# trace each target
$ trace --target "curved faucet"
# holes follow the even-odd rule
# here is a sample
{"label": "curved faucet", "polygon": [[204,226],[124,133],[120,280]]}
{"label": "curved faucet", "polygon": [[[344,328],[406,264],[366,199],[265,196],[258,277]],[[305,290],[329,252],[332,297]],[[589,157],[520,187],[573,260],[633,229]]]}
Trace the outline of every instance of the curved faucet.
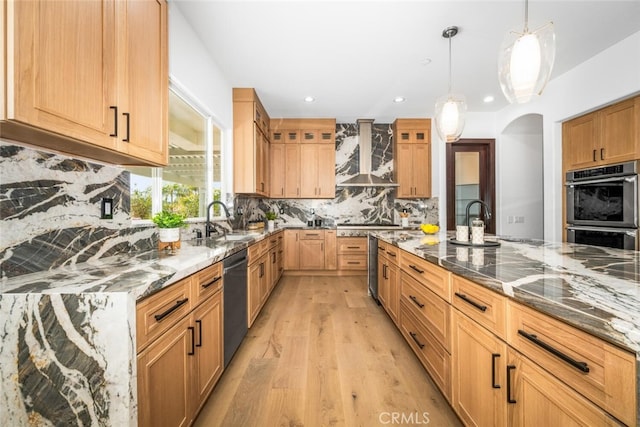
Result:
{"label": "curved faucet", "polygon": [[480,204],[484,207],[485,211],[485,219],[488,219],[487,220],[491,218],[491,213],[488,205],[483,201],[479,199],[476,199],[469,202],[466,207],[465,221],[467,226],[469,227],[470,226],[469,221],[469,215],[470,207],[475,204],[479,203]]}
{"label": "curved faucet", "polygon": [[212,206],[216,204],[218,204],[222,207],[225,212],[227,219],[231,216],[227,207],[223,202],[217,200],[212,202],[207,206],[207,211],[205,227],[205,237],[210,237],[213,228],[211,224],[210,215]]}

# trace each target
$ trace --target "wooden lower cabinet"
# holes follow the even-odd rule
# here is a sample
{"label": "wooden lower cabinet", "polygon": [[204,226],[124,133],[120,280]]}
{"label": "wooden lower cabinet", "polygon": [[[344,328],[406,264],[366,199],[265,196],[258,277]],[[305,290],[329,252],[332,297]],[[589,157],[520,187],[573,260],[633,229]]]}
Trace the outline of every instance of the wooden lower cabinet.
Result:
{"label": "wooden lower cabinet", "polygon": [[506,426],[507,409],[505,397],[506,385],[505,377],[506,373],[507,344],[457,310],[453,310],[452,345],[452,404],[462,421],[468,426]]}
{"label": "wooden lower cabinet", "polygon": [[320,270],[324,269],[325,262],[324,261],[324,248],[325,246],[324,239],[320,240],[313,240],[301,239],[299,242],[299,251],[300,263],[299,268],[302,270]]}
{"label": "wooden lower cabinet", "polygon": [[223,367],[223,341],[222,290],[204,301],[189,314],[160,336],[137,356],[138,383],[139,426],[187,426],[191,424],[222,373]]}
{"label": "wooden lower cabinet", "polygon": [[266,291],[268,280],[267,270],[268,260],[267,254],[262,254],[257,260],[249,260],[248,273],[248,282],[247,280],[248,292],[247,300],[248,306],[248,326],[251,327],[257,316],[266,298]]}
{"label": "wooden lower cabinet", "polygon": [[399,324],[399,290],[400,274],[398,265],[393,263],[385,256],[378,256],[378,299],[394,323]]}
{"label": "wooden lower cabinet", "polygon": [[583,426],[587,427],[596,426],[616,426],[621,425],[605,412],[528,359],[528,358],[509,348],[507,370],[506,400],[504,405],[508,407],[508,426],[536,427],[543,426]]}

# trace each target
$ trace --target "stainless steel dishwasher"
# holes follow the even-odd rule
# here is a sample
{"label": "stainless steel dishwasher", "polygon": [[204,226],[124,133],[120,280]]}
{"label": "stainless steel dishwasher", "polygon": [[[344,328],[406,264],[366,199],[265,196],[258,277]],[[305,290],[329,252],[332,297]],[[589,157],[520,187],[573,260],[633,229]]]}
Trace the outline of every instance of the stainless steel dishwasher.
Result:
{"label": "stainless steel dishwasher", "polygon": [[248,328],[247,321],[247,250],[244,249],[223,260],[224,273],[223,286],[224,333],[224,367],[228,365],[247,332]]}

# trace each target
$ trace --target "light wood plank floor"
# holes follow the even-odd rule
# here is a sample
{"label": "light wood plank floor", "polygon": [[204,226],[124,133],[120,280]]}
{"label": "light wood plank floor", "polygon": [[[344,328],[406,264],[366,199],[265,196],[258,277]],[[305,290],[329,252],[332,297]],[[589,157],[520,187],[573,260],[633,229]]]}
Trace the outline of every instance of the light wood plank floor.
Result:
{"label": "light wood plank floor", "polygon": [[286,277],[282,278],[217,385],[195,423],[195,427],[230,426],[357,426],[402,425],[461,426],[459,421],[389,317],[367,294],[365,277]]}

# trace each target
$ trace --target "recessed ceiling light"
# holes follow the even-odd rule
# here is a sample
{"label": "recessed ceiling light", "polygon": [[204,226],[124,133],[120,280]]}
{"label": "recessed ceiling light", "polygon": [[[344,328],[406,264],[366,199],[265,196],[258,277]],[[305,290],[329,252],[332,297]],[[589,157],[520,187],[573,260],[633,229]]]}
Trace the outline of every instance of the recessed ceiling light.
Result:
{"label": "recessed ceiling light", "polygon": [[401,96],[398,96],[394,98],[393,102],[396,103],[401,103],[405,101],[406,100],[405,98]]}
{"label": "recessed ceiling light", "polygon": [[484,97],[483,100],[484,103],[490,103],[494,101],[495,100],[494,96],[490,95],[488,95]]}
{"label": "recessed ceiling light", "polygon": [[305,102],[310,103],[315,101],[315,98],[311,96],[306,96],[304,99]]}

